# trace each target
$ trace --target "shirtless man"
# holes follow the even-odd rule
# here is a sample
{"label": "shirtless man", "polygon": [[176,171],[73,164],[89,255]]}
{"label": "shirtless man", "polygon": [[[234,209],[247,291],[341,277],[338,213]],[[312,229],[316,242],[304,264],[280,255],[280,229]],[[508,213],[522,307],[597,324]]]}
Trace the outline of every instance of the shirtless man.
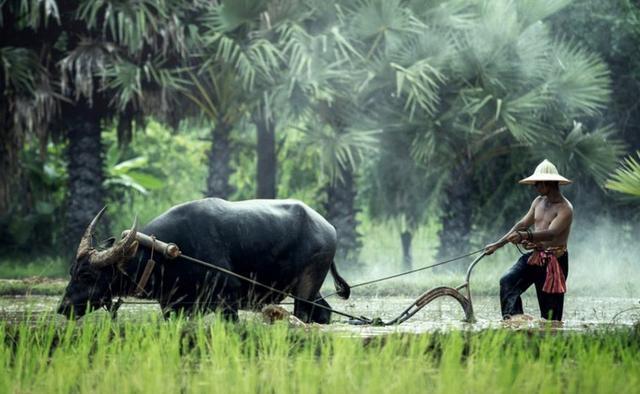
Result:
{"label": "shirtless man", "polygon": [[[573,214],[572,204],[560,192],[559,185],[565,185],[572,182],[559,174],[555,166],[547,160],[543,160],[537,167],[533,175],[520,181],[519,183],[534,185],[539,195],[532,203],[530,209],[522,219],[514,225],[512,229],[499,240],[485,247],[485,254],[490,255],[507,243],[522,244],[524,248],[532,251],[523,255],[500,280],[500,295],[502,315],[504,319],[523,313],[521,295],[534,283],[542,318],[561,321],[566,288],[565,281],[568,274],[568,261],[567,242],[569,237]],[[533,225],[533,231],[529,228]]]}

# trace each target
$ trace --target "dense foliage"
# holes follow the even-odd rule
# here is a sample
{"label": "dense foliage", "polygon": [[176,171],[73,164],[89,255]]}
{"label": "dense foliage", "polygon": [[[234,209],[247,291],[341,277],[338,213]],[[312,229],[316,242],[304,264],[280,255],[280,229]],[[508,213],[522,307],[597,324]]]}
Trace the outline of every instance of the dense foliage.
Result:
{"label": "dense foliage", "polygon": [[[276,1],[256,0],[211,2],[166,0],[157,2],[85,1],[72,2],[9,0],[1,2],[0,87],[5,98],[0,105],[0,253],[70,253],[88,220],[107,202],[114,232],[128,225],[137,213],[144,222],[175,203],[208,195],[233,199],[298,197],[325,214],[340,232],[340,261],[358,265],[363,227],[390,222],[407,267],[412,266],[412,238],[425,225],[438,227],[439,257],[460,254],[500,233],[527,208],[531,195],[514,181],[528,173],[542,158],[549,158],[576,183],[566,192],[583,207],[609,205],[608,212],[632,220],[625,212],[638,207],[604,192],[603,186],[624,155],[639,149],[637,112],[631,99],[640,77],[640,65],[632,45],[640,38],[640,9],[628,0],[607,2],[459,0],[439,1],[377,0],[316,2],[301,0]],[[608,184],[616,190],[633,192],[635,162],[632,156]],[[602,38],[601,31],[612,31],[610,39]]]}

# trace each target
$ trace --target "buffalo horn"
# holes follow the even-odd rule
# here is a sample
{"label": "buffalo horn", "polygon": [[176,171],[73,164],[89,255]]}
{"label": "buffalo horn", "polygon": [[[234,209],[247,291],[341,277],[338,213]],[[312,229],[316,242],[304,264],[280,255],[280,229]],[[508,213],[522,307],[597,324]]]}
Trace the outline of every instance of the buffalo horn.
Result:
{"label": "buffalo horn", "polygon": [[88,226],[80,242],[77,252],[77,258],[80,258],[85,255],[89,253],[93,248],[92,243],[92,237],[95,231],[96,226],[101,217],[104,213],[107,207],[105,205],[93,219]]}
{"label": "buffalo horn", "polygon": [[134,250],[133,245],[136,241],[137,225],[137,217],[135,217],[131,230],[127,233],[125,237],[120,240],[114,245],[108,249],[103,251],[96,251],[89,256],[89,261],[92,266],[99,268],[120,263],[129,258]]}

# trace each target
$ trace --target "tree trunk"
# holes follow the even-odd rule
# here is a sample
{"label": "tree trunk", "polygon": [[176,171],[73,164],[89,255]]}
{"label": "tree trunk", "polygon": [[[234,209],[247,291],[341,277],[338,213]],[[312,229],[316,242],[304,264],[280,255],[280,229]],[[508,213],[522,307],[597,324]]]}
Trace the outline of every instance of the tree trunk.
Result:
{"label": "tree trunk", "polygon": [[412,233],[409,231],[403,231],[400,236],[402,245],[403,255],[403,261],[404,269],[408,270],[412,270],[412,253],[411,249],[412,239]]}
{"label": "tree trunk", "polygon": [[257,183],[256,198],[272,199],[276,198],[277,194],[276,182],[277,166],[275,128],[275,122],[271,119],[267,119],[264,115],[264,110],[256,121],[257,141]]}
{"label": "tree trunk", "polygon": [[[451,175],[451,180],[445,191],[445,199],[443,205],[443,211],[441,219],[442,223],[442,228],[439,234],[440,242],[437,258],[439,261],[465,254],[469,252],[469,244],[472,219],[472,205],[473,189],[472,170],[470,161],[467,159],[456,167]],[[447,268],[451,268],[459,270],[463,270],[466,265],[466,261],[459,261],[447,265]]]}
{"label": "tree trunk", "polygon": [[209,197],[219,197],[227,200],[234,193],[234,188],[230,185],[229,181],[232,171],[230,163],[231,159],[231,144],[230,137],[231,127],[220,119],[216,124],[211,133],[212,139],[212,144],[208,156],[208,173],[206,195]]}
{"label": "tree trunk", "polygon": [[67,152],[68,160],[68,197],[66,219],[67,217],[66,244],[69,253],[75,253],[75,249],[88,224],[105,204],[104,198],[103,179],[104,178],[100,120],[99,111],[94,107],[89,107],[85,101],[81,100],[78,104],[70,108],[65,117],[69,121],[67,133],[69,143]]}
{"label": "tree trunk", "polygon": [[341,263],[347,263],[351,269],[360,269],[358,259],[362,244],[360,240],[360,235],[357,231],[358,222],[355,217],[358,211],[355,206],[355,201],[357,192],[355,184],[354,175],[351,170],[345,169],[341,169],[342,180],[337,179],[335,183],[327,186],[327,201],[326,205],[327,219],[335,226],[337,233],[337,248],[336,259]]}
{"label": "tree trunk", "polygon": [[21,193],[17,190],[20,185],[19,179],[21,175],[20,172],[19,159],[20,151],[22,147],[22,138],[14,132],[9,118],[12,114],[5,112],[6,106],[3,104],[0,108],[0,207],[0,218],[10,213],[12,204]]}

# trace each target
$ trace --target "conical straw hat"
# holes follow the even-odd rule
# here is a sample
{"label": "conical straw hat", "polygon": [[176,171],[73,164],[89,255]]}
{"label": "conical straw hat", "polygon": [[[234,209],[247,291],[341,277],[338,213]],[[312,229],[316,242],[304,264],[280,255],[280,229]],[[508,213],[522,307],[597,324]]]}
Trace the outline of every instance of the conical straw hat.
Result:
{"label": "conical straw hat", "polygon": [[531,185],[537,182],[542,181],[557,181],[561,185],[566,185],[572,183],[572,181],[560,175],[555,165],[546,159],[538,165],[532,175],[519,181],[520,184],[526,184]]}

